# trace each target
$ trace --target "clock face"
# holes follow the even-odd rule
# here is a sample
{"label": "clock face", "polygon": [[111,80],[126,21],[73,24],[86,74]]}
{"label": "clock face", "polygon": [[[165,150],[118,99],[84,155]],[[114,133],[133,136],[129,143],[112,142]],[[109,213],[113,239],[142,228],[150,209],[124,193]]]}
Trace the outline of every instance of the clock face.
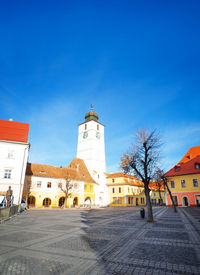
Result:
{"label": "clock face", "polygon": [[84,132],[83,134],[83,138],[86,139],[88,136],[88,132]]}
{"label": "clock face", "polygon": [[96,138],[99,139],[100,139],[100,133],[98,131],[96,134]]}

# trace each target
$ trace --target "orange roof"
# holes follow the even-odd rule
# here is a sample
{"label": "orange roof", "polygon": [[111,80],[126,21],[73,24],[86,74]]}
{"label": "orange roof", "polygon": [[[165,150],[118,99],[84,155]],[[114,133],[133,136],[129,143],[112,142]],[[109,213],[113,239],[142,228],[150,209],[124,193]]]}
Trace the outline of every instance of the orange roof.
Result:
{"label": "orange roof", "polygon": [[0,140],[5,140],[21,142],[28,142],[29,125],[30,124],[11,121],[0,120]]}
{"label": "orange roof", "polygon": [[132,179],[136,179],[138,178],[132,175],[127,174],[120,172],[119,173],[107,174],[107,178],[115,178],[124,177]]}
{"label": "orange roof", "polygon": [[33,176],[49,178],[69,178],[71,179],[85,181],[95,183],[97,184],[91,176],[83,160],[82,159],[74,158],[68,167],[57,167],[50,165],[41,164],[27,163],[26,175]]}
{"label": "orange roof", "polygon": [[200,168],[196,168],[198,163],[198,167],[200,167],[200,156],[198,156],[184,163],[180,163],[177,165],[176,165],[166,173],[165,174],[166,177],[173,176],[183,175],[192,174],[200,174]]}
{"label": "orange roof", "polygon": [[164,191],[164,183],[161,181],[156,181],[154,182],[150,182],[149,185],[149,189],[153,191],[158,191],[160,187],[160,191]]}
{"label": "orange roof", "polygon": [[185,155],[178,164],[178,165],[184,163],[185,163],[198,156],[199,154],[200,156],[200,146],[194,146],[196,147],[191,147]]}
{"label": "orange roof", "polygon": [[143,187],[143,183],[136,177],[132,175],[127,174],[120,172],[119,173],[109,174],[107,174],[107,178],[124,178],[123,181],[124,182],[115,182],[107,183],[107,186],[118,185],[127,185],[138,186]]}

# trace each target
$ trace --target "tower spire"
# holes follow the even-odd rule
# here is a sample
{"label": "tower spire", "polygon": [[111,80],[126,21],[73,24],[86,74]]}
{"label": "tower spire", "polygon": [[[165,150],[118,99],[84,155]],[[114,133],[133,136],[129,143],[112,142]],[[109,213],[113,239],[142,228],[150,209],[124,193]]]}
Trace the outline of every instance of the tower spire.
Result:
{"label": "tower spire", "polygon": [[93,104],[91,102],[91,111],[93,111]]}

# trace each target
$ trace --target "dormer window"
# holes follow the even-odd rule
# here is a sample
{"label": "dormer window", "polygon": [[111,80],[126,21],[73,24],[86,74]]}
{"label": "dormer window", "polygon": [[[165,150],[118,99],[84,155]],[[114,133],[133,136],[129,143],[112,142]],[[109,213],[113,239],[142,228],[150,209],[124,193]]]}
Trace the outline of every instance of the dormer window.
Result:
{"label": "dormer window", "polygon": [[44,171],[40,171],[41,174],[44,174],[46,172]]}
{"label": "dormer window", "polygon": [[115,181],[114,177],[112,180],[112,183],[116,182]]}
{"label": "dormer window", "polygon": [[200,168],[200,164],[199,163],[195,163],[195,168],[198,169]]}
{"label": "dormer window", "polygon": [[180,167],[176,166],[175,165],[175,170],[177,173],[180,169]]}

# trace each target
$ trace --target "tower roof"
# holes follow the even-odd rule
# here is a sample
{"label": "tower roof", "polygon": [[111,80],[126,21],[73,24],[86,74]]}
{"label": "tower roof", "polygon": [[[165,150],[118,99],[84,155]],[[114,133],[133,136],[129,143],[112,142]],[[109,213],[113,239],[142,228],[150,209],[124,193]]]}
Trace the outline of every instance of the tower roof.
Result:
{"label": "tower roof", "polygon": [[91,103],[91,108],[90,112],[86,113],[85,117],[85,121],[88,121],[93,120],[98,121],[99,117],[97,113],[93,111],[93,106]]}

